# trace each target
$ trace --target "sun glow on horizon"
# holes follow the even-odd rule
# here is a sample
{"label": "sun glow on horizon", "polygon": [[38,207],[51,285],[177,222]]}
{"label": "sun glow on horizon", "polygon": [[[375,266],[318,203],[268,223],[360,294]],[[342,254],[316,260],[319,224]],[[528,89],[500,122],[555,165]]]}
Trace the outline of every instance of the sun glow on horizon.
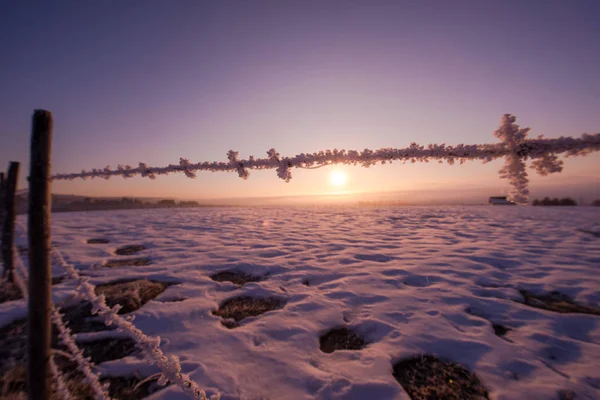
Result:
{"label": "sun glow on horizon", "polygon": [[330,182],[333,186],[337,187],[341,187],[345,185],[347,181],[347,177],[346,173],[340,170],[334,170],[330,175]]}

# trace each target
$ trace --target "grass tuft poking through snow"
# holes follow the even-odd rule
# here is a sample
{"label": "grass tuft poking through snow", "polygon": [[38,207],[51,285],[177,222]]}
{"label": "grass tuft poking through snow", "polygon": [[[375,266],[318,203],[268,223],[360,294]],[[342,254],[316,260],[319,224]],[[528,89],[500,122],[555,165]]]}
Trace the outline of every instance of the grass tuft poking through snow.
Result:
{"label": "grass tuft poking through snow", "polygon": [[524,304],[532,307],[560,313],[576,313],[596,315],[600,315],[600,308],[596,307],[581,305],[575,302],[568,296],[555,291],[548,294],[535,294],[526,290],[519,290],[524,299]]}
{"label": "grass tuft poking through snow", "polygon": [[487,390],[480,381],[478,377],[456,363],[443,361],[432,355],[423,355],[400,361],[393,366],[393,374],[396,379],[410,396],[412,400],[429,400],[433,399],[456,400],[478,400],[489,399]]}
{"label": "grass tuft poking through snow", "polygon": [[114,253],[117,255],[132,255],[146,249],[146,247],[142,245],[128,245],[117,248]]}
{"label": "grass tuft poking through snow", "polygon": [[[27,320],[18,320],[0,329],[0,393],[0,399],[27,399],[27,390],[26,367],[27,357]],[[51,342],[56,363],[62,373],[69,391],[76,399],[95,399],[94,392],[75,362],[64,356],[70,355],[64,345],[59,344],[57,332],[54,328]],[[78,347],[82,349],[86,357],[90,357],[92,362],[97,364],[106,361],[119,359],[137,352],[134,340],[121,338],[78,343]],[[138,377],[109,377],[101,379],[101,383],[110,382],[110,396],[116,399],[136,399],[144,397],[156,390],[150,382],[133,391],[133,387],[143,379]],[[56,380],[52,376],[50,383],[52,391],[51,400],[62,400],[62,396],[56,385]]]}
{"label": "grass tuft poking through snow", "polygon": [[16,362],[25,357],[27,350],[27,325],[26,320],[19,320],[1,328],[0,329],[0,377],[8,373],[16,363]]}
{"label": "grass tuft poking through snow", "polygon": [[0,278],[0,304],[6,302],[21,299],[22,297],[22,293],[17,285],[6,280]]}
{"label": "grass tuft poking through snow", "polygon": [[[0,304],[10,301],[22,299],[23,297],[21,291],[17,285],[8,281],[4,279],[0,278]],[[52,277],[51,282],[52,285],[60,284],[64,281],[65,277],[63,276],[59,276],[55,277]]]}
{"label": "grass tuft poking through snow", "polygon": [[129,376],[125,377],[111,377],[103,381],[110,381],[109,393],[111,397],[121,400],[135,400],[143,398],[165,387],[157,384],[158,377],[151,379],[142,379],[137,376]]}
{"label": "grass tuft poking through snow", "polygon": [[233,270],[226,271],[222,271],[214,274],[210,276],[213,281],[220,282],[230,282],[235,284],[239,286],[242,286],[247,283],[253,282],[257,282],[261,281],[261,277],[255,276],[241,272]]}
{"label": "grass tuft poking through snow", "polygon": [[91,303],[87,302],[86,301],[60,309],[63,316],[63,320],[68,326],[72,333],[78,333],[97,332],[107,330],[112,330],[115,328],[113,327],[106,326],[99,317],[95,316],[91,313],[92,307]]}
{"label": "grass tuft poking through snow", "polygon": [[239,296],[227,300],[221,304],[217,310],[212,313],[215,315],[220,316],[225,319],[232,319],[238,322],[248,317],[257,316],[267,312],[282,308],[285,304],[284,301],[271,297],[259,298],[244,296]]}
{"label": "grass tuft poking through snow", "polygon": [[320,349],[325,353],[332,353],[337,350],[358,350],[363,349],[366,345],[365,340],[359,335],[345,327],[342,327],[331,330],[322,336],[320,338]]}
{"label": "grass tuft poking through snow", "polygon": [[119,281],[96,286],[96,294],[106,296],[106,303],[111,308],[119,303],[122,307],[117,314],[126,314],[134,311],[140,308],[149,301],[153,299],[163,292],[169,285],[168,283],[145,280],[132,280],[130,281]]}
{"label": "grass tuft poking through snow", "polygon": [[102,238],[91,238],[87,240],[87,244],[108,244],[110,241],[108,239]]}
{"label": "grass tuft poking through snow", "polygon": [[91,358],[91,361],[95,364],[99,364],[107,361],[116,360],[131,355],[139,353],[139,349],[137,349],[134,340],[127,338],[120,338],[116,339],[110,338],[112,339],[106,339],[89,342],[78,343],[78,345],[83,351],[85,356]]}
{"label": "grass tuft poking through snow", "polygon": [[128,266],[146,266],[152,264],[152,259],[144,257],[142,258],[126,259],[110,260],[101,266],[107,268],[114,268]]}
{"label": "grass tuft poking through snow", "polygon": [[[101,380],[102,384],[109,383],[109,394],[112,399],[117,400],[136,400],[144,398],[164,388],[156,383],[157,378],[145,380],[143,377],[133,375],[124,377],[106,377]],[[0,399],[7,400],[26,400],[28,390],[25,364],[17,364],[3,375],[0,378]],[[72,362],[61,359],[60,363],[63,371],[69,370],[66,382],[66,386],[70,393],[78,400],[90,400],[94,399],[93,393],[90,386],[77,371],[76,367]],[[62,394],[57,390],[55,381],[49,376],[49,385],[51,389],[49,400],[63,400]]]}

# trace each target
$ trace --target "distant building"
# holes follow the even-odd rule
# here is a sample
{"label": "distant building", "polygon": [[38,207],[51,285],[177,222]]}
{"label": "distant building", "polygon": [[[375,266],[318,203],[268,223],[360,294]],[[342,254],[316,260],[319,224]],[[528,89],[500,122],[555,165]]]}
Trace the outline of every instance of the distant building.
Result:
{"label": "distant building", "polygon": [[515,205],[517,204],[513,202],[508,200],[506,196],[496,196],[494,197],[490,197],[489,199],[489,203],[493,205]]}

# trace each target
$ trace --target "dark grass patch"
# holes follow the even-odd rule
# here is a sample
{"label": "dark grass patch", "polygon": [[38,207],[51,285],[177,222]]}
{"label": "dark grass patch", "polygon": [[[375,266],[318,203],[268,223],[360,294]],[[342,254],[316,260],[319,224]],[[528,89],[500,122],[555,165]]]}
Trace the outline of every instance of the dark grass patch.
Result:
{"label": "dark grass patch", "polygon": [[233,329],[239,326],[240,324],[234,320],[232,319],[223,319],[221,322],[222,325],[228,329]]}
{"label": "dark grass patch", "polygon": [[[23,400],[27,399],[28,389],[25,363],[20,363],[11,368],[5,375],[0,377],[0,398],[8,400]],[[63,361],[62,363],[57,356],[56,360],[70,394],[77,399],[94,399],[91,387],[87,384],[83,383],[83,376],[76,370],[76,365],[69,365],[66,369]],[[65,398],[57,391],[56,382],[53,376],[49,376],[47,384],[50,389],[48,400],[59,400]]]}
{"label": "dark grass patch", "polygon": [[[111,307],[119,303],[122,307],[119,311],[119,314],[125,314],[137,310],[149,301],[153,299],[163,292],[171,284],[146,280],[135,280],[131,281],[120,281],[96,286],[96,294],[101,295],[105,295],[107,305]],[[99,318],[91,313],[92,307],[89,302],[83,302],[61,309],[63,319],[74,333],[95,332],[115,329],[114,327],[105,325]]]}
{"label": "dark grass patch", "polygon": [[304,279],[302,282],[302,284],[308,287],[310,286],[310,283],[308,279]]}
{"label": "dark grass patch", "polygon": [[113,338],[109,339],[105,339],[89,342],[77,343],[78,347],[83,350],[85,356],[90,357],[92,362],[96,364],[108,361],[119,359],[139,352],[136,348],[134,340],[129,338]]}
{"label": "dark grass patch", "polygon": [[342,327],[331,330],[322,336],[320,338],[320,350],[326,353],[332,353],[337,350],[358,350],[362,349],[366,346],[366,342],[362,337],[345,327]]}
{"label": "dark grass patch", "polygon": [[[22,299],[23,297],[21,292],[18,286],[14,283],[10,282],[6,279],[0,278],[0,304],[10,301]],[[51,283],[53,285],[59,284],[65,280],[65,276],[59,276],[57,277],[53,277]]]}
{"label": "dark grass patch", "polygon": [[[145,398],[152,394],[157,392],[163,388],[156,383],[158,378],[150,378],[146,379],[136,376],[129,376],[121,377],[107,377],[100,380],[102,384],[109,383],[109,396],[114,399],[119,400],[133,400]],[[28,391],[26,371],[25,363],[16,364],[16,365],[4,375],[0,376],[0,398],[8,400],[26,400]],[[77,366],[73,362],[64,360],[62,357],[55,357],[56,362],[65,380],[69,391],[73,398],[85,400],[93,400],[95,397],[90,385],[84,382],[84,376],[77,370]],[[56,383],[54,377],[49,377],[48,382],[51,389],[49,400],[61,400],[64,398],[56,391]]]}
{"label": "dark grass patch", "polygon": [[478,400],[489,399],[489,395],[487,390],[476,375],[471,373],[461,365],[451,362],[442,361],[434,356],[430,355],[424,355],[400,361],[393,366],[393,375],[409,395],[412,400]]}
{"label": "dark grass patch", "polygon": [[92,306],[89,302],[82,302],[65,308],[60,310],[63,315],[63,320],[71,330],[74,333],[81,333],[96,332],[116,329],[112,326],[106,326],[100,317],[91,314]]}
{"label": "dark grass patch", "polygon": [[20,365],[15,365],[0,374],[0,398],[8,400],[25,400],[26,398],[25,392],[27,387],[27,382],[26,369],[24,364],[18,364]]}
{"label": "dark grass patch", "polygon": [[172,297],[168,298],[164,298],[160,300],[160,302],[167,303],[177,302],[181,302],[187,300],[187,298],[185,297]]}
{"label": "dark grass patch", "polygon": [[576,393],[570,390],[559,390],[557,393],[558,400],[573,400],[577,399],[577,397]]}
{"label": "dark grass patch", "polygon": [[[0,333],[2,340],[0,340],[0,376],[4,374],[12,368],[13,364],[24,363],[27,357],[27,345],[28,325],[27,320],[19,320],[8,325],[0,329]],[[135,350],[135,342],[130,338],[120,339],[105,339],[91,342],[77,343],[78,347],[81,348],[86,356],[91,357],[94,363],[98,363],[110,360],[121,358],[133,353]],[[58,331],[53,324],[51,338],[51,347],[54,349],[59,349],[63,351],[68,351],[59,341]],[[93,331],[107,330],[103,323],[101,328]],[[75,332],[77,331],[69,324],[68,326]]]}
{"label": "dark grass patch", "polygon": [[92,238],[87,240],[87,244],[107,244],[111,242],[108,239],[104,238]]}
{"label": "dark grass patch", "polygon": [[255,276],[241,272],[233,270],[226,271],[222,271],[214,274],[209,277],[214,281],[221,282],[230,282],[235,284],[239,286],[242,286],[247,283],[252,282],[259,282],[261,279],[261,277]]}
{"label": "dark grass patch", "polygon": [[126,255],[124,256],[136,254],[141,251],[146,249],[146,247],[142,245],[127,245],[118,248],[115,250],[115,254],[118,255]]}
{"label": "dark grass patch", "polygon": [[581,305],[572,300],[569,296],[560,293],[556,291],[546,294],[537,295],[525,290],[519,290],[524,299],[524,304],[532,307],[546,310],[561,313],[576,313],[596,315],[600,315],[600,308]]}
{"label": "dark grass patch", "polygon": [[65,282],[66,277],[63,275],[64,276],[60,276],[52,277],[51,281],[52,283],[50,284],[54,285],[62,283],[64,280]]}
{"label": "dark grass patch", "polygon": [[21,292],[17,285],[8,281],[4,279],[0,279],[0,304],[6,302],[20,299],[23,297]]}
{"label": "dark grass patch", "polygon": [[270,311],[283,308],[286,302],[271,297],[263,298],[258,298],[246,296],[239,296],[227,300],[221,304],[217,310],[213,312],[213,315],[220,316],[225,319],[232,319],[238,322],[248,317],[257,316]]}
{"label": "dark grass patch", "polygon": [[[27,398],[27,383],[25,366],[27,361],[27,341],[28,327],[27,320],[19,320],[0,328],[0,398],[20,400]],[[134,340],[127,338],[112,338],[86,342],[78,342],[78,347],[96,364],[138,353]],[[107,298],[108,305],[117,300],[122,301],[124,292],[137,297],[135,301],[126,305],[130,307],[140,307],[152,297],[161,293],[169,284],[142,280],[103,285]],[[109,377],[101,381],[111,383],[110,396],[116,399],[138,399],[148,396],[160,388],[155,383],[156,379],[145,380],[138,377]],[[60,310],[74,333],[83,332],[93,332],[111,329],[91,315],[91,305],[86,302]],[[95,399],[90,387],[84,380],[75,363],[60,352],[55,352],[55,360],[65,379],[70,392],[76,399]],[[51,348],[66,351],[59,342],[56,327],[52,327]],[[50,400],[63,399],[56,391],[54,378],[48,377],[51,390]]]}
{"label": "dark grass patch", "polygon": [[13,360],[18,360],[24,358],[27,353],[27,324],[26,320],[19,320],[1,328],[0,329],[0,377],[6,374],[13,366]]}
{"label": "dark grass patch", "polygon": [[587,230],[583,229],[579,229],[580,232],[584,233],[589,234],[597,238],[600,238],[600,232]]}
{"label": "dark grass patch", "polygon": [[139,280],[119,281],[96,286],[96,294],[106,296],[107,306],[112,307],[117,304],[123,306],[117,314],[125,314],[136,310],[165,291],[170,284],[169,283],[153,281],[143,279]]}
{"label": "dark grass patch", "polygon": [[121,400],[135,400],[147,397],[151,394],[155,393],[167,386],[161,386],[157,384],[158,377],[153,379],[148,379],[146,380],[136,376],[129,376],[127,377],[113,377],[102,379],[100,383],[109,382],[110,384],[109,391],[109,395],[113,398]]}
{"label": "dark grass patch", "polygon": [[[27,319],[23,319],[14,322],[0,329],[0,377],[11,370],[17,364],[26,362],[27,354],[27,347],[28,325]],[[51,338],[51,348],[60,348],[57,330],[53,324]]]}
{"label": "dark grass patch", "polygon": [[[26,363],[27,359],[27,320],[21,320],[0,328],[0,389],[0,399],[25,399],[27,395]],[[63,355],[66,349],[58,343],[58,335],[53,331],[51,342],[52,348],[62,350],[54,353],[56,363],[64,378],[71,394],[77,399],[95,399],[90,386],[84,382],[84,377],[78,369],[76,363]],[[90,342],[78,343],[78,347],[96,364],[106,361],[118,359],[138,352],[134,345],[134,341],[128,338],[124,339],[106,339]],[[159,389],[155,383],[155,379],[150,379],[136,387],[144,379],[134,376],[128,377],[108,377],[101,381],[111,383],[110,396],[117,399],[137,399],[145,397]],[[49,377],[49,385],[52,391],[49,400],[58,400],[63,398],[56,392],[55,381],[54,377]]]}
{"label": "dark grass patch", "polygon": [[499,324],[496,324],[492,323],[492,327],[494,331],[495,334],[500,337],[504,337],[511,329]]}
{"label": "dark grass patch", "polygon": [[149,258],[145,257],[143,258],[128,259],[114,260],[110,260],[105,263],[102,267],[108,268],[112,268],[128,266],[145,266],[150,265],[153,261]]}

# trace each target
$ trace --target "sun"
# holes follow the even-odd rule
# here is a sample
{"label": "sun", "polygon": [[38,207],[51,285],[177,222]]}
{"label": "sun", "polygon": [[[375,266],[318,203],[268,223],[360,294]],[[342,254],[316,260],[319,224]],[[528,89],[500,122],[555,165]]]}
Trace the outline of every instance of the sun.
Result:
{"label": "sun", "polygon": [[331,173],[330,178],[330,182],[333,186],[340,187],[345,185],[347,180],[347,176],[345,172],[338,170],[336,170]]}

